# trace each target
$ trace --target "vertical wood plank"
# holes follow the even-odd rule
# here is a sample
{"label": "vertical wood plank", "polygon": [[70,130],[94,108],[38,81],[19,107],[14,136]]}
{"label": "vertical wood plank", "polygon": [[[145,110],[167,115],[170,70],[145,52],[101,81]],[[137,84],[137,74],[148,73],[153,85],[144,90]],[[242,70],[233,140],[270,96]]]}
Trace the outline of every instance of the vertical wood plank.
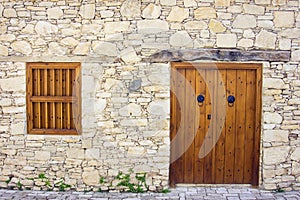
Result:
{"label": "vertical wood plank", "polygon": [[256,97],[255,99],[256,89],[255,91],[256,85],[255,81],[256,79],[256,74],[255,70],[249,70],[247,71],[246,94],[246,103],[245,101],[246,107],[246,121],[245,126],[246,124],[245,137],[245,144],[244,175],[244,182],[247,183],[251,183],[252,177],[252,167],[254,156],[254,143],[255,121],[255,105]]}
{"label": "vertical wood plank", "polygon": [[184,163],[184,167],[185,171],[184,176],[184,182],[187,183],[193,183],[194,171],[194,163],[193,165],[194,157],[194,134],[195,128],[194,130],[195,118],[195,86],[195,70],[193,69],[186,69],[186,77],[185,98],[185,105],[186,111],[184,116],[185,122],[185,145],[184,145],[186,150],[185,154]]}
{"label": "vertical wood plank", "polygon": [[[36,69],[37,71],[37,94],[35,95],[40,96],[41,94],[41,74],[40,69]],[[41,103],[40,102],[36,103],[37,105],[37,109],[38,123],[38,127],[36,128],[43,128],[41,127],[42,123],[42,118],[41,107]]]}
{"label": "vertical wood plank", "polygon": [[174,187],[177,182],[177,174],[176,174],[178,167],[182,167],[181,166],[177,166],[176,156],[178,152],[177,148],[180,144],[180,141],[173,139],[175,138],[177,133],[176,118],[177,113],[176,112],[176,107],[179,106],[177,100],[176,93],[177,93],[176,89],[177,85],[176,78],[177,80],[176,74],[176,70],[174,65],[172,65],[171,72],[170,92],[170,98],[171,102],[170,109],[171,118],[170,123],[170,134],[171,154],[170,161],[171,159],[170,168],[170,187]]}
{"label": "vertical wood plank", "polygon": [[[226,127],[225,158],[225,170],[224,183],[234,183],[234,163],[235,135],[235,116],[236,104],[231,105],[233,106],[227,106],[226,121]],[[227,96],[226,98],[230,95],[236,96],[236,70],[227,70]]]}
{"label": "vertical wood plank", "polygon": [[236,108],[236,114],[235,127],[236,125],[235,143],[234,170],[234,183],[243,183],[244,177],[244,161],[245,129],[245,118],[246,109],[245,111],[246,101],[246,93],[245,95],[246,87],[246,83],[247,79],[246,74],[246,70],[237,70],[236,91],[236,102],[235,100]]}
{"label": "vertical wood plank", "polygon": [[208,115],[212,115],[211,110],[212,112],[212,104],[211,99],[214,91],[213,90],[213,71],[208,69],[207,71],[206,69],[206,82],[207,86],[206,91],[206,97],[205,101],[206,111],[205,119],[206,119],[205,139],[207,142],[205,145],[205,152],[206,156],[204,159],[205,172],[204,173],[204,183],[212,183],[213,181],[213,175],[212,177],[214,165],[212,161],[213,157],[213,151],[209,151],[209,147],[213,145],[213,137],[212,128],[211,119],[208,119]]}
{"label": "vertical wood plank", "polygon": [[[36,96],[37,94],[37,88],[38,90],[37,85],[38,85],[37,76],[37,71],[36,69],[32,69],[32,74],[33,84],[32,88],[33,86],[33,96]],[[33,109],[32,108],[33,112],[33,128],[37,128],[38,126],[38,120],[37,109],[38,111],[37,105],[36,103],[32,103]]]}
{"label": "vertical wood plank", "polygon": [[[58,103],[59,109],[58,118],[59,116],[59,123],[58,128],[61,128],[59,129],[63,128],[63,103]],[[61,68],[59,71],[59,96],[63,96],[63,71]]]}
{"label": "vertical wood plank", "polygon": [[75,78],[76,82],[75,84],[76,94],[76,104],[75,102],[76,111],[75,115],[76,119],[75,124],[76,122],[76,129],[79,134],[80,134],[82,129],[81,126],[81,72],[79,67],[77,67],[76,70],[76,74]]}
{"label": "vertical wood plank", "polygon": [[258,65],[258,67],[256,71],[256,102],[255,122],[254,151],[253,167],[252,174],[252,185],[257,186],[258,186],[259,182],[258,178],[259,176],[259,160],[260,148],[261,128],[261,122],[262,102],[262,96],[261,92],[262,88],[262,66],[260,65]]}
{"label": "vertical wood plank", "polygon": [[[44,73],[43,78],[44,80],[43,85],[43,89],[44,87],[43,94],[41,95],[48,96],[48,70],[46,69],[43,70]],[[46,129],[49,128],[49,117],[48,104],[46,101],[44,104],[44,112],[43,112],[45,116],[44,115],[45,120],[44,124],[46,125],[44,126]]]}
{"label": "vertical wood plank", "polygon": [[26,101],[27,105],[26,107],[27,113],[27,132],[29,133],[33,128],[34,119],[33,108],[33,104],[30,100],[30,98],[33,94],[33,83],[34,85],[33,79],[33,75],[32,70],[33,70],[30,64],[27,64],[26,72],[27,78],[27,83],[26,87],[27,91]]}
{"label": "vertical wood plank", "polygon": [[[59,74],[60,70],[59,69],[55,69],[55,96],[59,96],[60,94],[60,72]],[[55,105],[55,128],[60,128],[60,114],[61,112],[60,107],[60,103],[56,102],[54,103]]]}
{"label": "vertical wood plank", "polygon": [[[194,168],[194,183],[199,184],[204,182],[204,158],[199,158],[200,149],[205,137],[206,124],[206,116],[205,103],[198,104],[197,100],[195,100],[196,104],[196,119],[198,122],[198,127],[195,127],[196,132],[195,139],[195,145]],[[205,80],[205,70],[202,70],[198,69],[196,73],[196,95],[203,95],[206,99],[206,84],[204,80]]]}
{"label": "vertical wood plank", "polygon": [[[215,174],[215,183],[218,184],[224,183],[224,177],[225,153],[225,139],[226,131],[225,133],[226,128],[225,121],[226,116],[223,114],[227,114],[217,109],[216,110],[216,115],[217,119],[216,120],[217,124],[216,125],[217,130],[221,130],[221,133],[216,144],[216,148],[215,153],[216,151],[216,156],[215,163],[216,161]],[[218,106],[222,106],[222,103],[224,99],[227,103],[226,98],[226,94],[224,94],[224,88],[226,91],[226,70],[222,69],[223,70],[219,70],[219,76],[220,76],[217,83],[217,88],[216,103]]]}
{"label": "vertical wood plank", "polygon": [[212,81],[213,89],[211,97],[212,106],[211,117],[212,123],[211,121],[212,131],[212,143],[211,145],[213,146],[211,151],[212,155],[212,183],[215,183],[216,169],[216,150],[215,145],[217,141],[217,102],[217,90],[218,78],[217,73],[219,72],[215,69],[213,70],[212,71]]}
{"label": "vertical wood plank", "polygon": [[184,139],[185,123],[184,118],[186,110],[185,105],[185,94],[186,80],[185,82],[186,70],[184,69],[178,69],[177,72],[177,84],[178,82],[176,89],[178,101],[178,105],[176,107],[176,122],[177,132],[179,139],[180,142],[181,140],[181,144],[177,146],[178,152],[177,150],[177,155],[181,155],[177,161],[176,161],[178,166],[179,166],[176,173],[178,177],[176,177],[177,181],[177,183],[183,183],[184,181],[184,160],[185,156],[184,149]]}
{"label": "vertical wood plank", "polygon": [[[66,96],[71,96],[71,88],[70,88],[72,84],[71,81],[73,80],[69,77],[71,77],[70,71],[72,70],[68,69],[66,71]],[[71,128],[71,105],[72,104],[68,103],[66,105],[66,117],[67,123],[66,128],[69,129]]]}
{"label": "vertical wood plank", "polygon": [[[56,128],[56,119],[55,108],[55,104],[56,103],[52,102],[50,104],[50,120],[51,128]],[[55,69],[51,69],[50,72],[50,94],[51,96],[55,96]]]}

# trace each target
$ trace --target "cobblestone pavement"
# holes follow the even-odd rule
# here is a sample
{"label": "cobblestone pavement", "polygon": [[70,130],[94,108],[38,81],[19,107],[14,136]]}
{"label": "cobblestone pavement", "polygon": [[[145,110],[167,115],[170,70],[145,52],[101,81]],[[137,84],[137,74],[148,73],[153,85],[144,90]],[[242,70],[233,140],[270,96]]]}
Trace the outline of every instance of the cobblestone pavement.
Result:
{"label": "cobblestone pavement", "polygon": [[125,200],[136,200],[143,199],[150,200],[154,199],[165,200],[170,199],[174,200],[177,199],[182,200],[186,199],[195,200],[201,199],[210,200],[210,199],[214,200],[250,200],[254,199],[269,200],[277,199],[284,200],[300,200],[300,191],[295,191],[279,193],[249,188],[235,188],[227,189],[229,188],[193,187],[179,187],[175,189],[172,189],[170,193],[165,194],[161,193],[145,193],[141,194],[125,193],[120,193],[112,192],[108,193],[90,192],[56,192],[34,191],[26,191],[4,190],[0,190],[0,200],[6,199],[23,200],[73,200],[77,199],[88,200],[116,200],[120,199]]}

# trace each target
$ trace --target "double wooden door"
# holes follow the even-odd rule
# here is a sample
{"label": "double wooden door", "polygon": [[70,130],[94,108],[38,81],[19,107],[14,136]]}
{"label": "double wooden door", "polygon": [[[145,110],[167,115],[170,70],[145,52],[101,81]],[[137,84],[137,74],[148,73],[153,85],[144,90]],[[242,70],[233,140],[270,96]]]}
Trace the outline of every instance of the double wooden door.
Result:
{"label": "double wooden door", "polygon": [[171,152],[170,177],[170,185],[173,186],[178,183],[209,184],[247,184],[258,185],[259,150],[260,136],[261,100],[261,64],[213,63],[172,63],[171,84]]}

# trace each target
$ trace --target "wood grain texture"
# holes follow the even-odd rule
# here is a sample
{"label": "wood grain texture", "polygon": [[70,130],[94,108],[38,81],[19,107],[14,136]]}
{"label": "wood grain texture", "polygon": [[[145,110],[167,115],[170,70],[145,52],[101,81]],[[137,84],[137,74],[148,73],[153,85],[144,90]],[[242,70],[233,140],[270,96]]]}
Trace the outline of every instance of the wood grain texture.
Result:
{"label": "wood grain texture", "polygon": [[[171,156],[186,147],[185,153],[175,162],[170,164],[170,173],[171,187],[179,183],[234,184],[246,184],[258,185],[258,179],[259,153],[260,135],[261,93],[261,64],[243,64],[229,63],[225,64],[199,63],[172,63],[172,68],[175,72],[172,73],[171,82],[171,89],[175,90],[176,96],[171,94]],[[202,145],[203,145],[207,155],[201,159],[199,157],[199,151]],[[205,96],[205,100],[202,105],[198,104],[197,97],[200,93]],[[172,144],[175,134],[180,132],[180,139],[181,143],[177,141],[176,145]],[[218,105],[226,102],[226,115],[219,109]],[[235,98],[235,102],[231,104],[227,102],[227,97],[232,94]],[[193,136],[195,138],[191,146],[185,142]],[[195,92],[188,91],[186,84],[190,85]],[[211,151],[206,147],[215,144],[214,148]],[[203,143],[205,138],[206,144]],[[220,132],[220,136],[216,135]]]}

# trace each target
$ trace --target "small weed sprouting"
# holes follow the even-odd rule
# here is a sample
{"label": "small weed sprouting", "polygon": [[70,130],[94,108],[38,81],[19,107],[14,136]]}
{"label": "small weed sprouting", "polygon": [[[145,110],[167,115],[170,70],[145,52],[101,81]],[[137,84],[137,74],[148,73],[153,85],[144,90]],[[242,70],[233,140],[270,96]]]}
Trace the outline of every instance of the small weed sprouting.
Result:
{"label": "small weed sprouting", "polygon": [[10,178],[4,182],[7,184],[9,184],[11,180],[11,178]]}
{"label": "small weed sprouting", "polygon": [[100,184],[104,184],[106,182],[104,177],[101,177],[99,181]]}
{"label": "small weed sprouting", "polygon": [[281,188],[277,188],[275,191],[275,192],[280,193],[286,192],[285,191],[285,190]]}
{"label": "small weed sprouting", "polygon": [[172,192],[167,188],[163,189],[159,192],[166,194]]}
{"label": "small weed sprouting", "polygon": [[70,188],[72,186],[68,184],[66,184],[63,180],[62,178],[60,181],[55,184],[54,183],[54,187],[58,188],[60,192],[61,191],[65,191],[66,188]]}
{"label": "small weed sprouting", "polygon": [[16,185],[18,189],[18,190],[22,190],[23,185],[19,180]]}
{"label": "small weed sprouting", "polygon": [[39,179],[46,179],[48,178],[44,175],[46,174],[40,173],[38,176]]}

